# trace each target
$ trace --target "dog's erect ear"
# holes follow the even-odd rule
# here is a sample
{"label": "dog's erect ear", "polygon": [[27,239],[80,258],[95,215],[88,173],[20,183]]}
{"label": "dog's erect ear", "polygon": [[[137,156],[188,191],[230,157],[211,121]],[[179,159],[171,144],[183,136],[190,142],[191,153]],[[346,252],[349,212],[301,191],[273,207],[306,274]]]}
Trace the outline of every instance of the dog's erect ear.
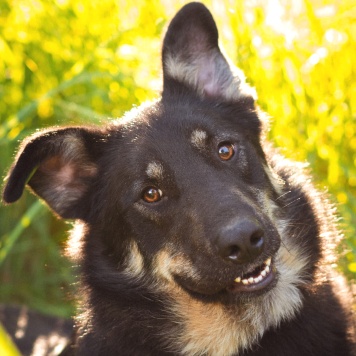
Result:
{"label": "dog's erect ear", "polygon": [[208,9],[203,4],[197,3],[191,3],[184,6],[175,16],[169,26],[164,40],[162,58],[163,63],[164,85],[164,92],[169,90],[172,83],[172,79],[183,83],[198,92],[201,97],[210,97],[228,101],[233,101],[248,97],[255,98],[255,92],[245,81],[244,75],[239,69],[228,63],[227,59],[222,54],[218,45],[218,33],[216,25],[212,16]]}
{"label": "dog's erect ear", "polygon": [[102,150],[100,147],[104,140],[104,135],[98,131],[87,128],[71,127],[72,128],[53,129],[34,134],[25,140],[22,145],[7,178],[7,182],[3,194],[3,202],[12,203],[20,198],[27,183],[37,195],[44,199],[55,212],[62,217],[72,219],[81,218],[82,210],[78,204],[80,200],[88,190],[97,173],[97,167],[96,162]]}

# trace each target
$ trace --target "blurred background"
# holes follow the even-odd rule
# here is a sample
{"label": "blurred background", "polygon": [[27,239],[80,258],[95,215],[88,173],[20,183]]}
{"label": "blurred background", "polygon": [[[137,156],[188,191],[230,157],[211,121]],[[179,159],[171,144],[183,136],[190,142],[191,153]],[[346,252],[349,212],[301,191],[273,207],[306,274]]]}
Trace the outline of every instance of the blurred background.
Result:
{"label": "blurred background", "polygon": [[[154,0],[75,0],[0,0],[0,175],[4,178],[20,142],[25,136],[47,126],[92,123],[103,124],[112,118],[119,117],[132,106],[159,96],[161,71],[160,52],[162,37],[168,21],[186,1]],[[356,4],[354,0],[333,1],[329,0],[213,0],[204,2],[212,11],[217,22],[223,47],[232,60],[244,71],[249,81],[258,90],[260,107],[269,113],[271,120],[270,138],[287,157],[310,164],[316,184],[323,190],[328,189],[340,215],[340,224],[345,234],[345,242],[340,248],[339,268],[352,280],[356,272],[356,51]],[[70,316],[73,310],[71,292],[75,287],[75,271],[63,254],[67,231],[72,224],[55,219],[44,205],[26,191],[20,201],[13,205],[0,208],[0,303],[21,303],[43,312],[60,316]]]}

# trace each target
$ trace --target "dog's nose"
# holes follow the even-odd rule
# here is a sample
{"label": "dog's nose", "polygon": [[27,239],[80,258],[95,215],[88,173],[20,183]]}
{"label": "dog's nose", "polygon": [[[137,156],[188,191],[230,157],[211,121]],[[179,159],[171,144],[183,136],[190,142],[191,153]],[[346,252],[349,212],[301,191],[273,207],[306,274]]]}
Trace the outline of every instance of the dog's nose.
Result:
{"label": "dog's nose", "polygon": [[264,232],[259,223],[253,219],[244,218],[244,219],[238,221],[232,225],[225,227],[219,237],[217,242],[217,246],[220,254],[224,259],[240,264],[251,262],[262,253],[265,241],[264,236]]}

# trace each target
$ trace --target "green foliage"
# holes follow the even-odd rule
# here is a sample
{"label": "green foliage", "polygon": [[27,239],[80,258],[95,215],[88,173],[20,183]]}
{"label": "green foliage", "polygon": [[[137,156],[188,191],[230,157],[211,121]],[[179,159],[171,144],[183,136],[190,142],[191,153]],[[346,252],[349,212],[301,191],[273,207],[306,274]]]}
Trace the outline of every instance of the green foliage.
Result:
{"label": "green foliage", "polygon": [[[132,4],[123,0],[83,0],[79,1],[59,0],[18,1],[4,0],[0,3],[0,171],[5,172],[10,165],[19,140],[38,129],[55,125],[69,124],[104,123],[108,117],[119,117],[133,105],[158,96],[160,71],[160,51],[162,35],[167,22],[184,2],[154,1],[137,0]],[[269,136],[287,157],[310,162],[316,181],[322,189],[328,187],[343,218],[341,223],[345,228],[347,247],[342,250],[341,266],[351,279],[356,270],[356,197],[356,81],[356,8],[353,1],[309,0],[288,1],[284,0],[224,1],[205,1],[217,20],[223,46],[231,57],[243,70],[259,94],[259,105],[272,116]],[[60,251],[65,241],[67,225],[57,220],[26,191],[21,200],[12,206],[0,208],[0,303],[20,302],[45,312],[64,316],[72,313],[72,303],[68,297],[75,273]]]}

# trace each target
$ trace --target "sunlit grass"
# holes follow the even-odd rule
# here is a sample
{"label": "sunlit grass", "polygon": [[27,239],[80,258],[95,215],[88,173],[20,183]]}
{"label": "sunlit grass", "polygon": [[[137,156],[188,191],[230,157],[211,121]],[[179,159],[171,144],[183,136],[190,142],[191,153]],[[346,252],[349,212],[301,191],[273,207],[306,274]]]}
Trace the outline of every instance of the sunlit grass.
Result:
{"label": "sunlit grass", "polygon": [[[158,96],[160,85],[160,50],[162,37],[167,21],[186,2],[182,1],[136,1],[132,3],[123,0],[89,1],[15,1],[5,0],[0,3],[0,166],[2,173],[9,167],[19,140],[37,129],[54,125],[85,123],[103,123],[110,117],[119,117],[133,105]],[[293,1],[281,0],[221,1],[205,1],[215,15],[220,31],[221,42],[227,53],[245,72],[250,83],[255,86],[259,95],[259,105],[271,115],[271,128],[269,136],[286,156],[310,163],[316,181],[321,188],[328,187],[342,215],[347,239],[347,249],[343,250],[340,264],[350,278],[355,274],[356,232],[356,125],[356,7],[353,0],[337,2],[329,0],[303,0]],[[0,208],[0,266],[1,302],[20,302],[42,311],[60,315],[69,315],[73,310],[67,297],[73,278],[73,272],[59,251],[65,240],[66,224],[55,219],[27,191],[21,200],[13,206]]]}

